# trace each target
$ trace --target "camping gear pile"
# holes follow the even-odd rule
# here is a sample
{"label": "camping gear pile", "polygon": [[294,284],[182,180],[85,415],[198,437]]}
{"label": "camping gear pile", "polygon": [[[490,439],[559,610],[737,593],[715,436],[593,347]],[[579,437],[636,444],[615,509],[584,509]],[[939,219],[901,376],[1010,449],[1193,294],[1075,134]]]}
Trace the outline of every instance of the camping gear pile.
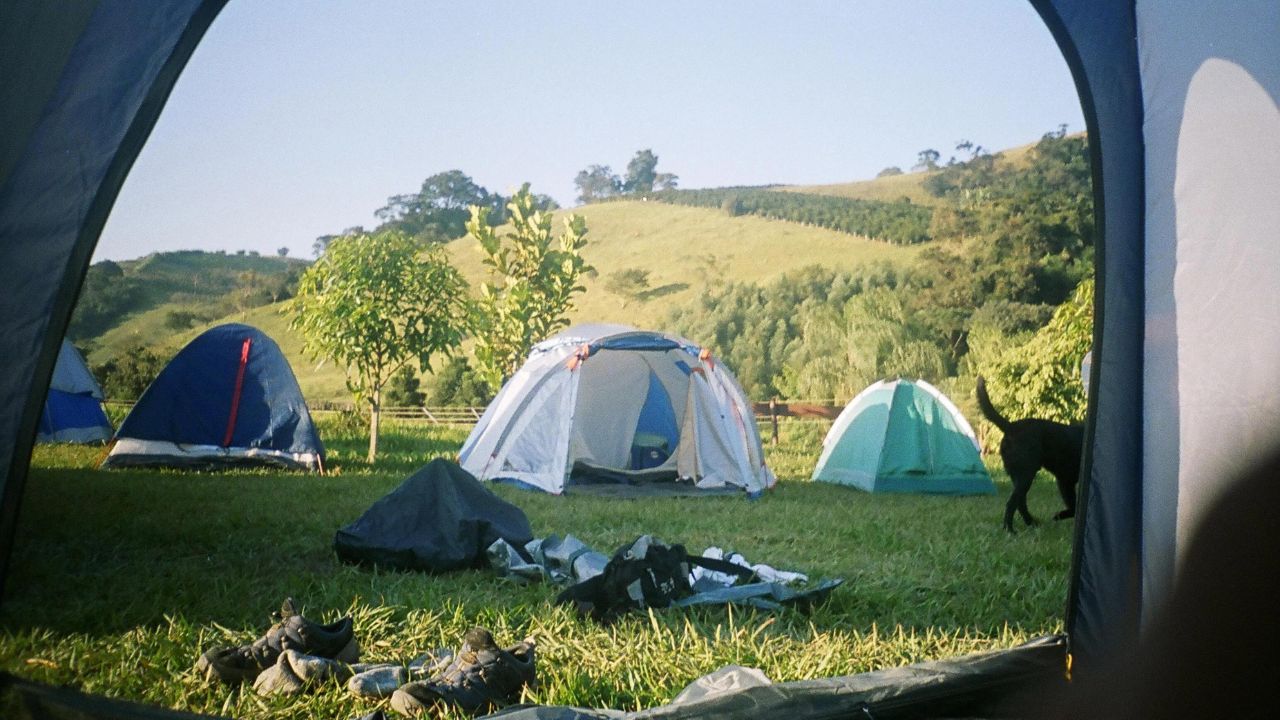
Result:
{"label": "camping gear pile", "polygon": [[741,554],[726,554],[719,548],[710,548],[701,555],[690,555],[682,544],[668,545],[646,534],[619,548],[610,559],[593,550],[572,536],[536,539],[519,548],[501,539],[488,548],[489,565],[501,576],[524,582],[541,580],[567,587],[555,598],[557,603],[572,604],[577,612],[602,622],[610,622],[629,611],[708,604],[739,604],[775,612],[788,605],[805,606],[820,601],[843,582],[839,579],[825,580],[810,586],[806,574],[776,570],[764,564],[751,565]]}

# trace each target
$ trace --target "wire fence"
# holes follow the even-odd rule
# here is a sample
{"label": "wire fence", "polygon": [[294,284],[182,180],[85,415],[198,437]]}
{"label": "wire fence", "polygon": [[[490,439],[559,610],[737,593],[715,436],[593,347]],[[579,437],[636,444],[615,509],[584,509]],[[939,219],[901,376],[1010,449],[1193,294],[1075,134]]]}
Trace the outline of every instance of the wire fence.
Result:
{"label": "wire fence", "polygon": [[[470,426],[478,422],[485,409],[483,406],[393,406],[382,408],[382,418],[389,419],[425,422],[429,424]],[[763,401],[751,403],[757,420],[774,420],[785,417],[808,419],[834,419],[842,408],[833,399],[789,401]],[[308,404],[313,415],[321,416],[357,412],[354,403],[339,403],[322,401]],[[105,404],[113,416],[124,416],[133,405],[133,401],[107,400]]]}

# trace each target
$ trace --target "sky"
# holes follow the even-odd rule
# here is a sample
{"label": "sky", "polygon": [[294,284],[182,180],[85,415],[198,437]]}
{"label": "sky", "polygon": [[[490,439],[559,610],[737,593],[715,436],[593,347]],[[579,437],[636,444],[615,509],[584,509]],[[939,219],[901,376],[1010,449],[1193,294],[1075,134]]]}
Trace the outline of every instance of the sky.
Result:
{"label": "sky", "polygon": [[310,257],[313,238],[357,225],[376,226],[374,214],[392,195],[415,192],[426,176],[458,168],[492,191],[507,193],[526,181],[567,207],[575,204],[575,174],[591,164],[609,165],[620,175],[635,152],[650,147],[659,157],[658,171],[676,173],[681,187],[834,183],[870,178],[888,165],[909,169],[921,149],[936,148],[945,160],[962,139],[996,149],[1029,143],[1062,124],[1082,131],[1082,111],[1068,70],[1049,33],[1026,0],[753,1],[649,2],[498,2],[231,0],[195,52],[120,194],[94,259],[129,259],[168,249],[245,250]]}

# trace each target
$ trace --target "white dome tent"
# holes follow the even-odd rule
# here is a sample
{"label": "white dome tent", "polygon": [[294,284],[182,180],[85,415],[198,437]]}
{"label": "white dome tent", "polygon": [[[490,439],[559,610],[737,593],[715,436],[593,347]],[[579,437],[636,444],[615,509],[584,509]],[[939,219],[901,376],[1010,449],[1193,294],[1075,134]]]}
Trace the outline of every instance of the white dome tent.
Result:
{"label": "white dome tent", "polygon": [[460,464],[480,479],[513,481],[557,495],[576,482],[685,479],[698,489],[740,488],[754,495],[773,485],[775,479],[764,463],[760,439],[750,405],[733,375],[702,348],[681,338],[619,325],[579,325],[566,330],[535,346],[525,364],[500,390],[461,449]]}

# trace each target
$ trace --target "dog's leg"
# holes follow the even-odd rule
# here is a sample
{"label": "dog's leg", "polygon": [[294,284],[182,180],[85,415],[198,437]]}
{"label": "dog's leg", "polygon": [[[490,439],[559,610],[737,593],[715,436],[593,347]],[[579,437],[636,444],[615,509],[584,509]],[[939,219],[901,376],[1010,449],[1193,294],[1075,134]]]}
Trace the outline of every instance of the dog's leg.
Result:
{"label": "dog's leg", "polygon": [[1055,520],[1060,520],[1073,518],[1075,514],[1076,496],[1076,483],[1075,478],[1065,478],[1055,474],[1059,491],[1065,507],[1065,509],[1053,515]]}
{"label": "dog's leg", "polygon": [[1005,528],[1009,533],[1014,533],[1013,518],[1015,511],[1021,515],[1026,525],[1031,526],[1036,524],[1035,518],[1030,514],[1027,504],[1027,496],[1034,478],[1034,473],[1026,474],[1010,475],[1013,487],[1012,492],[1006,506],[1004,521]]}

